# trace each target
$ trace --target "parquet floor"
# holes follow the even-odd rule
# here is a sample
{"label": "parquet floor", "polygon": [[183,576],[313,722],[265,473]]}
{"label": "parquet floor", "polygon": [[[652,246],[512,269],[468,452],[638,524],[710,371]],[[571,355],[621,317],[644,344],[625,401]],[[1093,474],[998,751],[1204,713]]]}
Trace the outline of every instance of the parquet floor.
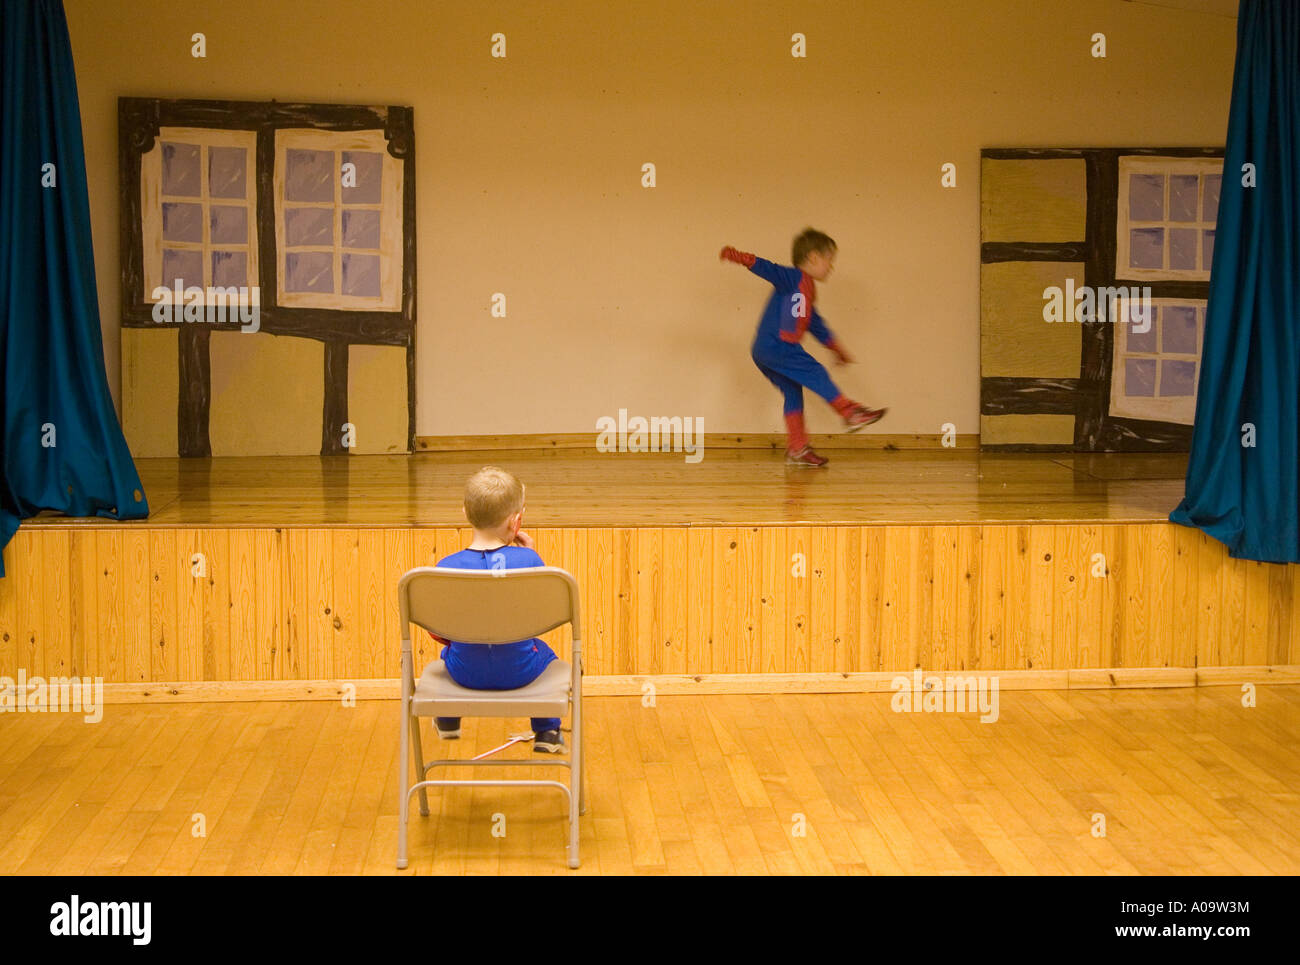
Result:
{"label": "parquet floor", "polygon": [[[1300,686],[1260,687],[1257,708],[1244,708],[1237,688],[1118,691],[1022,691],[1001,693],[999,721],[983,725],[975,714],[894,713],[887,694],[660,697],[653,708],[632,697],[589,698],[586,703],[589,809],[582,823],[583,874],[1298,874],[1300,859]],[[98,726],[69,715],[6,714],[0,720],[0,874],[394,874],[398,782],[396,702],[363,700],[352,707],[316,702],[110,705]],[[562,798],[554,792],[489,788],[430,792],[431,817],[412,816],[410,874],[566,874]],[[426,754],[468,756],[496,745],[523,722],[467,720],[459,745],[425,739]],[[505,753],[532,754],[527,743]]]}

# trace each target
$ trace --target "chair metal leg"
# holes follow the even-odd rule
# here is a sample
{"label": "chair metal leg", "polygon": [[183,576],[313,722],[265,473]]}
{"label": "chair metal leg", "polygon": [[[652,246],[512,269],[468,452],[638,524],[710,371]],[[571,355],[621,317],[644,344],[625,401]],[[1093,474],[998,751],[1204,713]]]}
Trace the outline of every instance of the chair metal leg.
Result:
{"label": "chair metal leg", "polygon": [[[585,816],[587,809],[585,772],[583,764],[583,758],[582,747],[580,739],[580,733],[575,733],[575,749],[573,762],[574,768],[574,778],[577,784],[578,813]],[[575,726],[575,732],[580,730],[580,726]]]}
{"label": "chair metal leg", "polygon": [[[569,813],[569,831],[568,864],[571,869],[580,867],[580,853],[579,849],[580,831],[579,816],[586,807],[579,802],[582,796],[582,771],[581,766],[582,750],[580,740],[580,727],[575,723],[574,746],[572,752],[572,769],[570,774]],[[576,778],[579,787],[574,788],[573,783]]]}
{"label": "chair metal leg", "polygon": [[407,847],[407,828],[409,813],[409,784],[408,731],[412,720],[407,712],[406,701],[403,700],[401,710],[399,766],[399,827],[396,865],[398,869],[404,869],[408,866]]}
{"label": "chair metal leg", "polygon": [[580,833],[579,816],[585,812],[585,784],[583,772],[583,743],[581,706],[580,701],[574,703],[573,724],[573,744],[571,761],[569,805],[569,836],[568,863],[571,870],[580,867]]}
{"label": "chair metal leg", "polygon": [[[419,717],[411,716],[410,723],[417,774],[417,781],[423,781],[426,775],[425,766],[426,761],[422,752],[422,746],[420,732]],[[427,790],[422,787],[418,791],[421,816],[428,816],[430,812],[428,803]]]}

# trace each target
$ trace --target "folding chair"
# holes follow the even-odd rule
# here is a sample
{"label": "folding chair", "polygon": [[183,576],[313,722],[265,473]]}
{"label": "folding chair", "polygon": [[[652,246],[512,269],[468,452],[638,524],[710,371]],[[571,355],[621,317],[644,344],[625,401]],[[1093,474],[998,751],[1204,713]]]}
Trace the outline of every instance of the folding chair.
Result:
{"label": "folding chair", "polygon": [[[398,590],[402,632],[401,795],[397,868],[407,868],[407,828],[411,795],[418,792],[421,816],[429,816],[427,788],[435,786],[527,786],[556,788],[566,796],[569,813],[568,866],[579,868],[579,815],[586,811],[582,764],[581,695],[581,639],[578,586],[572,575],[562,569],[551,566],[483,571],[430,567],[413,568],[402,577]],[[529,639],[569,622],[572,627],[572,663],[555,659],[532,684],[510,691],[470,690],[453,682],[440,658],[429,662],[417,682],[414,677],[410,627],[413,623],[442,638],[469,644],[503,644]],[[424,760],[419,733],[419,717],[565,717],[571,703],[572,737],[568,760]],[[548,766],[570,767],[569,782],[533,780],[427,780],[428,771],[441,766]],[[412,750],[418,781],[407,786],[408,743]]]}

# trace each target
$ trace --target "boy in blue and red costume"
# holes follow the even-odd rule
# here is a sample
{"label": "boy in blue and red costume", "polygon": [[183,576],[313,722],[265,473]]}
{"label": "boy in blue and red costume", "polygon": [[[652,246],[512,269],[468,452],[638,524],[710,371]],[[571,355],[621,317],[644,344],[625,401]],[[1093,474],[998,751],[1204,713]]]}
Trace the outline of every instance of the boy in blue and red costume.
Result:
{"label": "boy in blue and red costume", "polygon": [[788,439],[786,463],[793,466],[822,467],[829,461],[815,453],[809,445],[803,418],[803,387],[808,388],[824,398],[842,416],[846,431],[855,432],[879,420],[887,410],[871,409],[845,397],[835,385],[824,367],[799,344],[806,331],[834,353],[840,365],[854,361],[837,341],[815,307],[817,281],[825,281],[833,269],[837,246],[829,236],[809,228],[794,239],[792,255],[795,267],[782,266],[731,247],[723,248],[720,258],[741,264],[773,285],[774,290],[761,318],[750,355],[762,373],[782,391]]}
{"label": "boy in blue and red costume", "polygon": [[[471,476],[465,488],[464,511],[475,536],[469,547],[439,560],[437,567],[486,570],[545,566],[529,535],[520,529],[524,511],[524,487],[514,475],[500,468],[488,466]],[[485,690],[507,690],[523,687],[535,680],[557,655],[539,637],[510,644],[468,645],[434,636],[444,647],[441,654],[448,675],[462,687]],[[562,753],[565,749],[558,718],[532,718],[535,752]],[[435,725],[442,739],[457,739],[460,735],[460,718],[436,718]]]}

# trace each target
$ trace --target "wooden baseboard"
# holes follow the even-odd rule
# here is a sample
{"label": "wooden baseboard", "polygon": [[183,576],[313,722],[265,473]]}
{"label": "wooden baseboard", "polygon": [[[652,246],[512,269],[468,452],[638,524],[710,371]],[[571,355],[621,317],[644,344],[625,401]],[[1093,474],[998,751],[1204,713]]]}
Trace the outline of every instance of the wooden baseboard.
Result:
{"label": "wooden baseboard", "polygon": [[[1220,686],[1300,684],[1300,665],[1186,668],[1122,668],[1067,670],[1021,670],[997,672],[922,672],[923,685],[936,678],[996,678],[999,690],[1157,689]],[[584,694],[591,697],[644,695],[648,683],[657,696],[692,694],[721,695],[796,693],[887,693],[896,689],[893,681],[902,676],[914,681],[914,673],[869,672],[857,673],[650,675],[617,675],[589,676],[584,679]],[[104,703],[153,703],[373,699],[395,700],[399,695],[398,679],[380,679],[349,681],[260,681],[149,683],[109,683],[104,685]]]}
{"label": "wooden baseboard", "polygon": [[[491,450],[593,450],[597,434],[589,433],[495,435],[416,436],[416,452],[431,452]],[[859,449],[870,450],[943,449],[943,434],[877,434],[860,432],[855,434],[839,433],[814,433],[809,435],[810,443],[817,448],[830,450]],[[784,450],[787,437],[782,433],[705,433],[704,440],[705,452],[709,449],[751,449]],[[955,435],[953,449],[979,449],[979,434]]]}

